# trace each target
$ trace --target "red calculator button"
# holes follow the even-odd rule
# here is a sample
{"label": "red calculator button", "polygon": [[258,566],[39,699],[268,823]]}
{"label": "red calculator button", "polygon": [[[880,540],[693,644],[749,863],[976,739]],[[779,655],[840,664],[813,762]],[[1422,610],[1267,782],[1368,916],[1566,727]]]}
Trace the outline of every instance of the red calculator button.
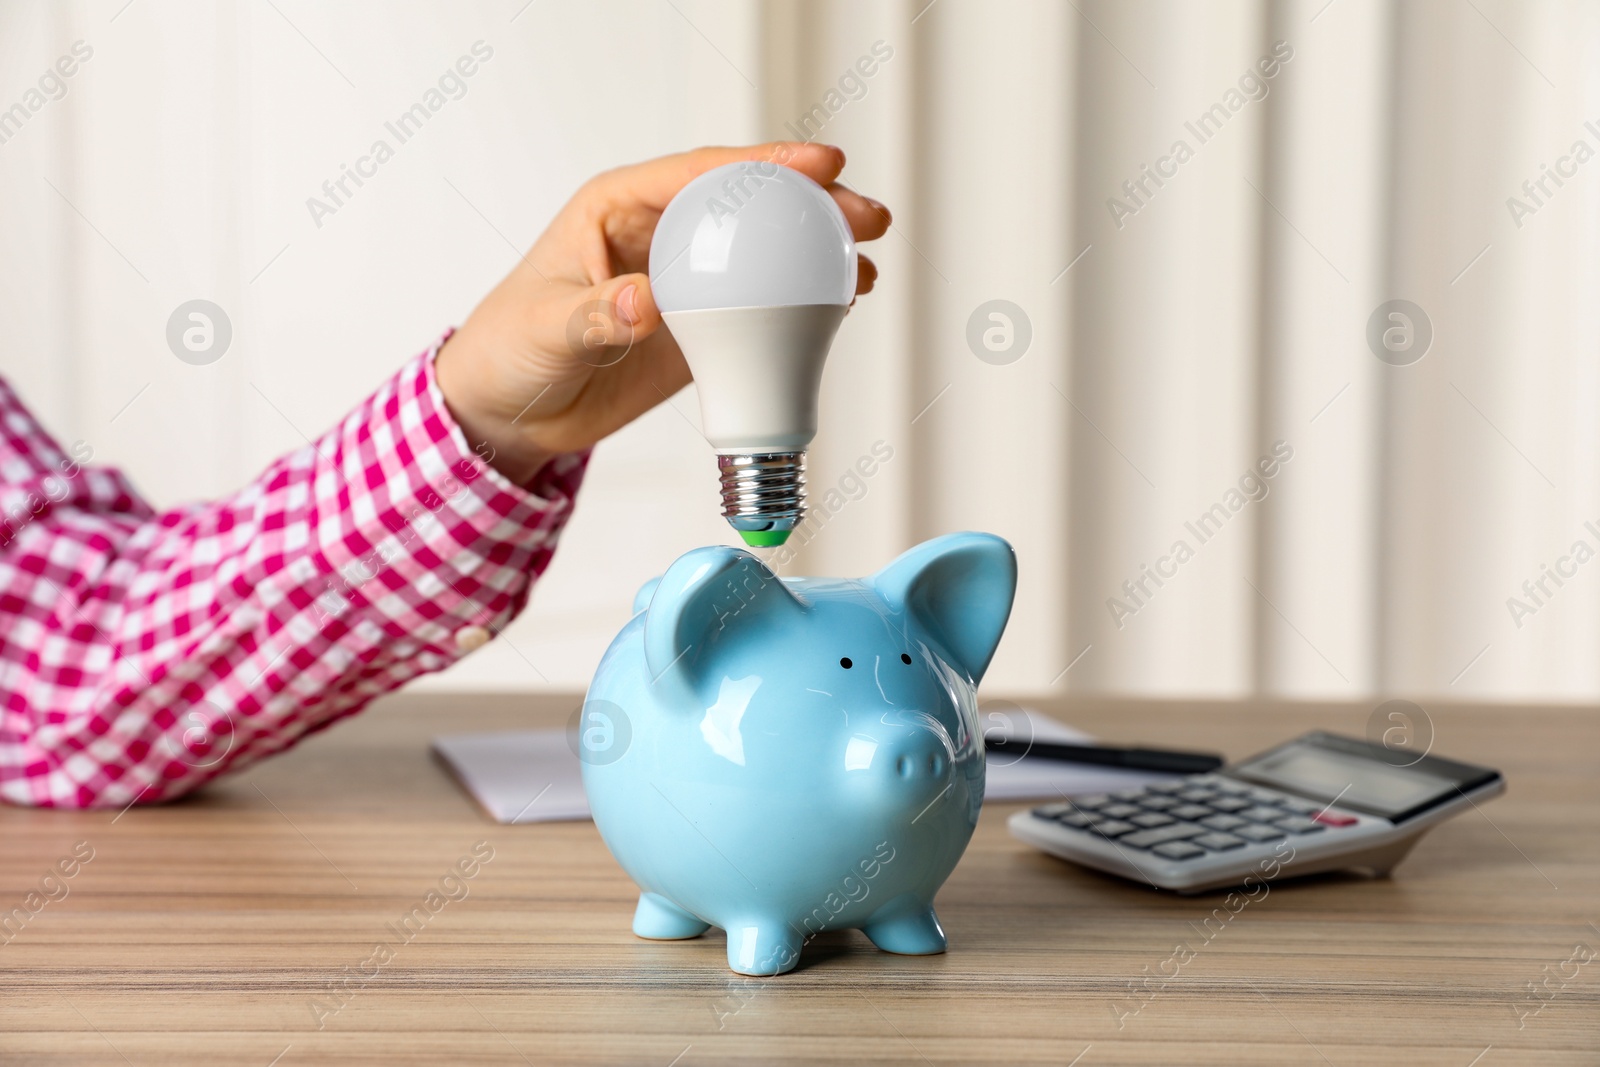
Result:
{"label": "red calculator button", "polygon": [[1332,827],[1344,827],[1356,824],[1358,821],[1357,817],[1330,811],[1325,811],[1313,816],[1316,822]]}

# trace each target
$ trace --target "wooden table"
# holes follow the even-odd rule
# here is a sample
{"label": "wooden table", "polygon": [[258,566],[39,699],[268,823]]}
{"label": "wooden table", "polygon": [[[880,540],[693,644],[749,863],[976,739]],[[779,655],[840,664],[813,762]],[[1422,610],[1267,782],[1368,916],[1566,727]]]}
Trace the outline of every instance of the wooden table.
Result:
{"label": "wooden table", "polygon": [[[970,849],[938,899],[951,951],[922,959],[881,954],[856,932],[828,934],[809,945],[800,971],[775,979],[745,979],[726,970],[721,933],[681,944],[641,942],[628,931],[636,894],[588,823],[494,826],[427,754],[434,733],[563,723],[576,699],[398,697],[188,801],[119,814],[0,810],[0,913],[15,907],[57,861],[93,848],[60,893],[0,948],[0,1062],[8,1064],[177,1064],[614,1063],[685,1067],[700,1063],[1397,1064],[1600,1064],[1600,962],[1573,963],[1575,945],[1600,950],[1600,715],[1593,709],[1431,708],[1438,752],[1503,768],[1509,794],[1433,831],[1387,881],[1338,875],[1275,887],[1206,941],[1200,927],[1223,897],[1181,898],[1087,872],[1032,851],[1004,832],[1013,803],[988,806]],[[1046,708],[1103,737],[1250,753],[1313,726],[1361,735],[1369,707],[1123,704],[1074,700]],[[480,843],[494,855],[406,942],[389,930]],[[1178,942],[1201,946],[1173,978],[1164,977]],[[380,940],[399,944],[387,962],[372,955]],[[349,976],[342,1010],[331,985]]]}

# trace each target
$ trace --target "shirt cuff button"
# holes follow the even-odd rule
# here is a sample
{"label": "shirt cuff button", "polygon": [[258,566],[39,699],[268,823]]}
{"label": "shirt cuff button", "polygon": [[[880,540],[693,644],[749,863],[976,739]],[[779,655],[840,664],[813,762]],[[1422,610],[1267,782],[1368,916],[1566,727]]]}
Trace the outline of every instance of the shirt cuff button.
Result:
{"label": "shirt cuff button", "polygon": [[490,641],[492,635],[489,630],[481,626],[471,625],[462,628],[455,633],[454,638],[457,649],[463,653],[470,653],[482,647]]}

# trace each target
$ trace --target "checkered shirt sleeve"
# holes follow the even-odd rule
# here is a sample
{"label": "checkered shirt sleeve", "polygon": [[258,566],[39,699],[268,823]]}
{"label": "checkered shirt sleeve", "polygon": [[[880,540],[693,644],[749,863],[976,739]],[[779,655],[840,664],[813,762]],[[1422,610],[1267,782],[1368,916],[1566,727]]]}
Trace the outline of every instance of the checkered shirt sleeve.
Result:
{"label": "checkered shirt sleeve", "polygon": [[118,808],[177,797],[224,773],[282,750],[415,677],[447,667],[517,616],[549,560],[585,471],[587,453],[552,460],[526,488],[512,484],[473,452],[446,407],[433,374],[437,345],[411,361],[321,439],[276,461],[252,484],[224,499],[156,513],[117,470],[89,466],[86,445],[63,449],[42,429],[0,379],[0,800],[33,806]]}

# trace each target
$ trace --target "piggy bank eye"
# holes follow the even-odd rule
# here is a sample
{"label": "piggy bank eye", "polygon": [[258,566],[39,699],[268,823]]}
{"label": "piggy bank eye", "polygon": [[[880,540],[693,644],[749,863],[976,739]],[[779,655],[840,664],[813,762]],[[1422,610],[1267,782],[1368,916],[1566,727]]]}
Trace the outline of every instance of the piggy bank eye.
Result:
{"label": "piggy bank eye", "polygon": [[902,653],[900,659],[904,664],[909,665],[913,662],[909,654]]}
{"label": "piggy bank eye", "polygon": [[845,657],[840,659],[840,666],[845,669],[850,669],[853,665],[852,659]]}

